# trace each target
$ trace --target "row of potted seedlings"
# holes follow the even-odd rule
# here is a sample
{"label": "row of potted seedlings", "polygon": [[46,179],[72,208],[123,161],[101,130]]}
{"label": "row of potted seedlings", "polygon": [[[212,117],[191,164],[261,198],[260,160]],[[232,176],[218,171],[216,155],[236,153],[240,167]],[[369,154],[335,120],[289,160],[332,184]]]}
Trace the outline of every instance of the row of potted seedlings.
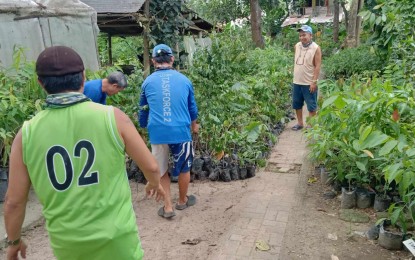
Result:
{"label": "row of potted seedlings", "polygon": [[[230,155],[225,155],[219,160],[208,155],[200,156],[195,156],[191,170],[191,181],[197,180],[202,181],[208,180],[213,181],[219,181],[228,182],[236,180],[242,180],[254,177],[257,167],[254,160],[249,160],[249,161],[238,158],[238,154],[234,154]],[[132,160],[127,161],[127,168],[128,178],[140,183],[146,183],[146,180],[142,172]],[[284,120],[282,120],[273,125],[268,127],[273,135],[277,136],[281,134],[285,127]],[[270,151],[275,143],[269,138],[266,137],[264,141],[267,145]],[[258,159],[265,159],[269,156],[269,152],[262,152],[262,156]],[[293,120],[293,115],[289,112],[284,116],[288,120]],[[171,182],[177,182],[177,177],[171,176]]]}
{"label": "row of potted seedlings", "polygon": [[[191,181],[197,180],[202,181],[208,180],[213,181],[218,181],[229,182],[235,180],[241,180],[254,177],[256,171],[256,167],[254,164],[244,163],[237,163],[239,162],[234,160],[228,159],[231,157],[225,157],[217,162],[209,156],[205,156],[201,157],[196,157],[193,161],[191,172]],[[147,183],[143,173],[133,161],[129,161],[127,169],[129,179],[133,179],[137,182],[142,183]],[[177,182],[177,178],[171,177],[172,182]]]}
{"label": "row of potted seedlings", "polygon": [[[320,169],[320,178],[323,184],[331,184],[335,190],[341,190],[341,208],[343,209],[360,208],[361,209],[373,207],[376,212],[382,212],[389,211],[390,214],[393,210],[392,205],[403,203],[397,192],[390,192],[388,195],[385,191],[377,192],[369,188],[370,189],[359,187],[353,187],[349,185],[343,186],[331,181],[327,170],[321,166]],[[403,241],[413,236],[408,230],[415,227],[408,227],[406,222],[412,220],[402,219],[397,223],[392,223],[391,218],[381,218],[367,231],[367,238],[373,240],[378,240],[378,244],[383,247],[390,250],[401,250],[403,246]]]}

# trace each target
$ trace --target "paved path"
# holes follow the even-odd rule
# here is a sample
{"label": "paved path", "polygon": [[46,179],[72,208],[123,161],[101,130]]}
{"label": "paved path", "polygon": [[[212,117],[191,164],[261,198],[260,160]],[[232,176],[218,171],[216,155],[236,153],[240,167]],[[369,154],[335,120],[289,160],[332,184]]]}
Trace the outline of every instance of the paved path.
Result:
{"label": "paved path", "polygon": [[[279,255],[282,245],[287,224],[290,218],[291,209],[297,200],[296,188],[298,183],[302,164],[305,158],[306,152],[306,144],[301,130],[297,132],[290,129],[295,123],[293,120],[286,128],[279,137],[278,143],[273,149],[269,160],[267,166],[264,170],[257,173],[257,178],[249,191],[243,199],[241,204],[238,208],[240,213],[237,219],[223,236],[222,240],[218,242],[218,251],[208,259],[214,260],[223,259],[229,260],[238,259],[245,260],[262,259],[260,260],[270,259],[274,260],[279,259]],[[264,240],[270,247],[270,251],[263,251],[257,250],[255,245],[257,240]]]}
{"label": "paved path", "polygon": [[[209,256],[209,260],[228,260],[239,259],[244,260],[267,259],[278,260],[287,224],[290,218],[291,210],[298,200],[299,195],[295,192],[300,179],[302,166],[306,152],[305,141],[301,131],[296,132],[290,129],[296,123],[293,121],[286,126],[286,128],[278,138],[278,142],[273,149],[266,168],[258,172],[256,177],[248,180],[245,196],[241,199],[241,203],[234,205],[233,210],[236,215],[236,219],[231,226],[226,229],[216,245],[215,253]],[[35,196],[31,192],[23,230],[27,228],[41,218],[41,208]],[[260,251],[255,249],[256,240],[264,240],[270,247],[270,251]],[[3,211],[1,206],[0,231],[0,237],[4,237]]]}

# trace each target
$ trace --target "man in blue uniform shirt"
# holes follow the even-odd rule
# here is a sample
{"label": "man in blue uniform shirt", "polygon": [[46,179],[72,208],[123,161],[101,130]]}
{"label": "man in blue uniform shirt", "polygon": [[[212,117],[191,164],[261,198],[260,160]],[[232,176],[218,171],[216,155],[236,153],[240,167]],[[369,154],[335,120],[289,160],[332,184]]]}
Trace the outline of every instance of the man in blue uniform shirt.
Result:
{"label": "man in blue uniform shirt", "polygon": [[174,163],[172,173],[173,176],[178,176],[179,194],[179,199],[175,205],[175,209],[182,210],[197,203],[194,195],[187,195],[188,188],[190,180],[190,171],[192,164],[194,154],[193,149],[191,132],[198,133],[199,126],[197,122],[198,111],[194,96],[194,91],[191,81],[185,76],[172,67],[174,60],[171,48],[163,43],[154,47],[152,55],[152,61],[155,68],[155,72],[148,76],[143,83],[139,106],[139,121],[140,127],[147,127],[153,154],[158,162],[161,173],[161,183],[166,193],[164,202],[164,206],[159,209],[158,214],[166,219],[175,216],[171,199],[170,190],[170,178],[167,173],[168,171],[169,153],[171,152]]}
{"label": "man in blue uniform shirt", "polygon": [[94,80],[86,81],[84,85],[84,94],[94,102],[106,105],[107,94],[109,96],[114,95],[123,90],[127,87],[127,80],[124,74],[118,71],[112,72],[109,76],[103,79],[98,79]]}

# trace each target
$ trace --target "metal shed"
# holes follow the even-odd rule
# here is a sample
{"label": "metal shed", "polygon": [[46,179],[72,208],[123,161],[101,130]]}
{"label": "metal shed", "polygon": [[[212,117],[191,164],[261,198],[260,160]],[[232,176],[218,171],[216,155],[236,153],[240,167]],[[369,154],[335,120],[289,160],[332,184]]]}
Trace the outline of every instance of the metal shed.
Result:
{"label": "metal shed", "polygon": [[99,69],[99,62],[96,41],[98,32],[98,28],[96,24],[96,11],[92,8],[78,0],[39,0],[35,1],[27,0],[0,0],[0,66],[5,67],[10,67],[13,63],[13,53],[15,48],[23,48],[27,60],[31,61],[35,60],[41,51],[50,46],[63,45],[73,48],[80,54],[87,68],[95,71]]}
{"label": "metal shed", "polygon": [[[140,20],[145,20],[143,6],[146,0],[126,0],[122,1],[114,0],[81,0],[86,4],[94,8],[97,12],[97,21],[100,31],[112,36],[134,36],[141,35],[143,31],[143,27],[140,23]],[[183,15],[190,17],[193,24],[189,26],[187,31],[193,34],[197,34],[200,32],[209,32],[215,27],[205,20],[201,18],[193,11],[187,8],[182,11]]]}

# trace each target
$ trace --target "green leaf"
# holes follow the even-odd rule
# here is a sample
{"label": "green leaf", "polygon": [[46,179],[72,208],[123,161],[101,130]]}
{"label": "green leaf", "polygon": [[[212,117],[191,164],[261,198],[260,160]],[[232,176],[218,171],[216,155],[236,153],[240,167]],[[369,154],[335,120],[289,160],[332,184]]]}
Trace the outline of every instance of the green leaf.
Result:
{"label": "green leaf", "polygon": [[372,9],[375,10],[376,10],[382,7],[384,4],[383,3],[378,5],[377,5]]}
{"label": "green leaf", "polygon": [[208,115],[209,119],[213,120],[216,124],[221,124],[221,122],[217,116],[210,114]]}
{"label": "green leaf", "polygon": [[249,143],[253,143],[257,141],[258,137],[260,136],[261,130],[261,123],[259,122],[252,122],[245,128],[247,131],[247,140]]}
{"label": "green leaf", "polygon": [[338,108],[339,110],[344,108],[347,104],[342,98],[338,98],[334,103],[337,109]]}
{"label": "green leaf", "polygon": [[375,24],[378,25],[382,22],[382,16],[378,16],[375,21]]}
{"label": "green leaf", "polygon": [[408,189],[413,182],[414,176],[415,178],[415,173],[410,171],[406,171],[403,173],[403,177],[401,183],[398,185],[403,187],[402,188],[405,192]]}
{"label": "green leaf", "polygon": [[233,89],[231,90],[237,92],[241,91],[245,91],[249,88],[246,85],[240,82],[238,82],[234,84],[231,89]]}
{"label": "green leaf", "polygon": [[361,141],[361,148],[363,149],[375,147],[385,142],[389,137],[389,136],[384,134],[379,131],[374,131],[376,132],[372,132],[362,143]]}
{"label": "green leaf", "polygon": [[369,23],[373,25],[375,21],[376,17],[374,13],[371,13],[369,20]]}
{"label": "green leaf", "polygon": [[385,177],[387,179],[388,183],[390,183],[395,180],[399,178],[398,177],[401,171],[400,168],[402,167],[402,163],[396,163],[396,164],[389,166],[386,168]]}
{"label": "green leaf", "polygon": [[402,210],[402,207],[395,207],[393,212],[390,216],[391,223],[394,225],[396,224],[397,220],[398,220]]}
{"label": "green leaf", "polygon": [[324,108],[330,105],[336,101],[339,96],[335,95],[329,98],[323,102],[322,108]]}
{"label": "green leaf", "polygon": [[398,143],[399,142],[395,140],[391,140],[387,142],[379,151],[379,156],[383,156],[384,155],[389,154],[392,149],[395,148]]}
{"label": "green leaf", "polygon": [[352,145],[353,143],[353,148],[357,151],[361,150],[360,149],[360,144],[358,140],[353,140]]}
{"label": "green leaf", "polygon": [[359,169],[364,172],[366,172],[366,165],[359,161],[356,161],[356,164]]}
{"label": "green leaf", "polygon": [[372,126],[367,126],[367,127],[363,129],[362,133],[360,133],[361,135],[359,139],[361,143],[362,142],[368,137],[368,136],[371,132],[372,130]]}
{"label": "green leaf", "polygon": [[406,152],[407,156],[410,157],[414,156],[415,154],[415,148],[410,148],[412,149],[408,149]]}

